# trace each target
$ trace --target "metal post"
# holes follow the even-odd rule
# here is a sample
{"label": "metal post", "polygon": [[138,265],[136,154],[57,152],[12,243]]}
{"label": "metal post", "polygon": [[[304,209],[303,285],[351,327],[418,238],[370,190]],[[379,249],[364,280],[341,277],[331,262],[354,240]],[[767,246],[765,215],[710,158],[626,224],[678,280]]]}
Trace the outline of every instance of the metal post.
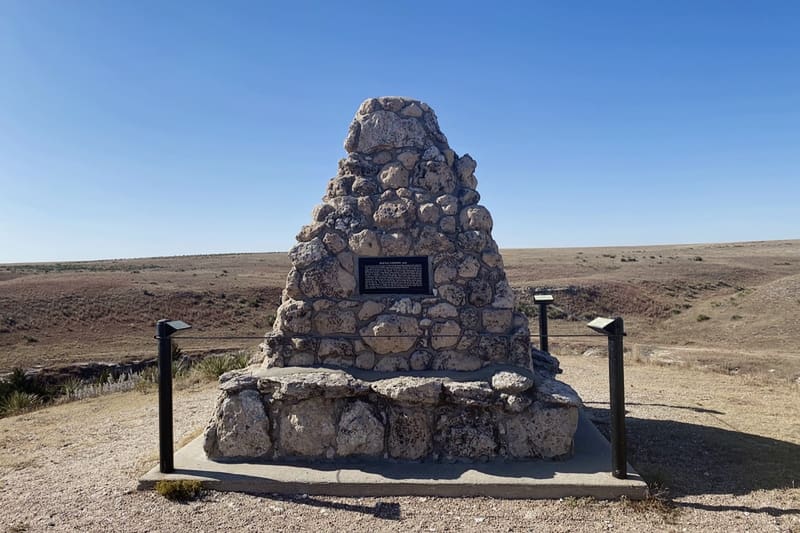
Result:
{"label": "metal post", "polygon": [[538,303],[539,307],[539,334],[540,350],[549,353],[548,338],[548,326],[547,307],[548,303]]}
{"label": "metal post", "polygon": [[625,418],[623,347],[624,326],[622,317],[615,317],[608,330],[609,372],[610,394],[610,426],[612,457],[612,476],[621,479],[627,478],[627,460]]}
{"label": "metal post", "polygon": [[168,325],[169,320],[158,320],[157,325],[157,336],[159,343],[158,363],[159,373],[159,434],[160,468],[161,473],[170,473],[174,471],[173,444],[172,395],[172,342],[171,335],[174,331]]}

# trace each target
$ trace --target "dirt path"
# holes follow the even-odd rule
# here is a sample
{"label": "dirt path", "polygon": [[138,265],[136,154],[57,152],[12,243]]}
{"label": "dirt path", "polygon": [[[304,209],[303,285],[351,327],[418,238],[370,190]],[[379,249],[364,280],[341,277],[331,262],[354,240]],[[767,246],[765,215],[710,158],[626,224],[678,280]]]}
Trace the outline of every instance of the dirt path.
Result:
{"label": "dirt path", "polygon": [[[634,363],[626,367],[629,436],[632,463],[648,478],[668,487],[675,507],[654,501],[639,503],[568,499],[561,501],[496,500],[490,499],[281,497],[208,492],[199,500],[183,504],[170,502],[152,492],[135,492],[136,478],[157,462],[157,395],[128,392],[64,405],[0,421],[0,523],[7,531],[216,531],[220,530],[355,531],[515,531],[520,530],[585,531],[800,531],[800,487],[800,455],[800,416],[796,407],[800,394],[799,387],[762,381],[746,376],[727,376],[703,371]],[[601,426],[607,415],[606,360],[592,357],[563,357],[564,379],[579,390],[591,414]],[[212,384],[178,392],[175,399],[175,436],[193,436],[209,417],[216,392]]]}

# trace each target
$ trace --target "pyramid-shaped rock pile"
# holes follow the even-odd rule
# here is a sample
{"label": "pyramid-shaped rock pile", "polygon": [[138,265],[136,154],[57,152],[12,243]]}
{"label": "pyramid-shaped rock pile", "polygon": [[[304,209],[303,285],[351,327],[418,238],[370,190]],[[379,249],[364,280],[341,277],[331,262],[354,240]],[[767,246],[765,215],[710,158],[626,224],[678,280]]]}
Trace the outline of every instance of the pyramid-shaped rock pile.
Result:
{"label": "pyramid-shaped rock pile", "polygon": [[[457,157],[440,130],[434,110],[422,102],[392,97],[366,100],[358,110],[344,145],[349,155],[339,163],[339,173],[329,181],[324,201],[313,210],[313,222],[300,230],[297,245],[289,252],[292,264],[274,330],[265,343],[265,366],[289,366],[322,364],[388,371],[407,370],[474,370],[490,364],[506,363],[530,369],[530,343],[527,317],[513,310],[514,301],[492,233],[492,217],[486,208],[480,205],[475,174],[476,162],[468,155]],[[430,290],[420,294],[365,294],[359,290],[359,258],[388,257],[424,257],[423,274],[429,274]],[[384,276],[399,275],[401,267],[378,270]]]}
{"label": "pyramid-shaped rock pile", "polygon": [[289,254],[292,264],[273,329],[262,344],[263,366],[224,376],[220,401],[206,433],[206,451],[211,457],[312,458],[362,457],[366,458],[475,460],[499,457],[551,457],[569,454],[580,401],[572,390],[542,368],[532,368],[528,317],[514,310],[514,299],[492,234],[492,216],[479,202],[474,160],[468,155],[459,157],[449,146],[431,107],[419,101],[394,96],[365,100],[356,114],[344,144],[349,155],[339,162],[339,173],[329,181],[322,203],[313,210],[311,223],[301,229]]}

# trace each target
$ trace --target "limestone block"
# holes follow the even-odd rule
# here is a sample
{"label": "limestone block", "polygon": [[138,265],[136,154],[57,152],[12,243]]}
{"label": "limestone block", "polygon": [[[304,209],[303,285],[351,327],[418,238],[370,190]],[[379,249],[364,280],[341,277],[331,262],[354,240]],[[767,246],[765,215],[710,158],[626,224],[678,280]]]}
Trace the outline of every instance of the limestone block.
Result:
{"label": "limestone block", "polygon": [[463,189],[459,194],[459,199],[463,207],[468,206],[476,204],[480,201],[480,194],[475,190],[474,190],[477,185],[477,181],[473,175],[472,179],[474,180],[472,187]]}
{"label": "limestone block", "polygon": [[358,320],[366,320],[371,318],[382,312],[385,307],[383,303],[373,300],[365,301],[358,312]]}
{"label": "limestone block", "polygon": [[426,312],[427,317],[434,319],[447,318],[453,318],[458,316],[458,312],[457,308],[453,305],[449,303],[444,302],[436,305],[428,309],[427,314]]}
{"label": "limestone block", "polygon": [[503,263],[502,256],[498,253],[492,252],[482,254],[482,261],[488,266],[492,268],[503,268]]}
{"label": "limestone block", "polygon": [[446,350],[435,353],[430,367],[435,370],[473,371],[482,367],[482,361],[478,355],[470,353],[452,350]]}
{"label": "limestone block", "polygon": [[401,298],[392,305],[389,310],[395,313],[402,314],[419,316],[422,311],[422,307],[421,303],[410,298]]}
{"label": "limestone block", "polygon": [[490,414],[479,409],[467,409],[460,412],[445,410],[439,414],[436,423],[435,441],[445,458],[459,458],[477,460],[488,460],[496,455],[498,446],[495,437],[494,423]]}
{"label": "limestone block", "polygon": [[354,177],[345,175],[346,176],[336,176],[329,181],[326,191],[325,198],[330,198],[341,197],[350,195]]}
{"label": "limestone block", "polygon": [[373,214],[373,218],[377,226],[385,230],[408,228],[414,221],[416,216],[416,210],[414,204],[407,200],[403,199],[398,201],[384,202],[380,204]]}
{"label": "limestone block", "polygon": [[360,256],[377,256],[381,255],[381,250],[377,234],[372,230],[366,229],[350,236],[349,243],[351,250],[356,254]]}
{"label": "limestone block", "polygon": [[456,404],[471,406],[490,406],[494,400],[495,392],[488,382],[480,381],[471,381],[465,382],[448,380],[443,383],[443,388],[450,402]]}
{"label": "limestone block", "polygon": [[326,224],[318,222],[311,223],[313,224],[303,226],[296,236],[296,240],[300,242],[305,242],[309,241],[318,236],[322,234],[326,228]]}
{"label": "limestone block", "polygon": [[465,298],[465,293],[463,288],[454,284],[447,284],[439,287],[438,292],[439,296],[451,304],[457,306],[463,305]]}
{"label": "limestone block", "polygon": [[292,247],[289,253],[289,257],[296,269],[303,269],[327,256],[328,253],[322,241],[317,236],[308,242],[301,242]]}
{"label": "limestone block", "polygon": [[446,215],[457,215],[459,208],[459,202],[457,197],[451,194],[441,195],[442,196],[437,197],[436,202],[441,208],[443,213]]}
{"label": "limestone block", "polygon": [[344,251],[337,254],[336,257],[338,263],[344,270],[350,274],[353,274],[355,269],[355,257],[353,253]]}
{"label": "limestone block", "polygon": [[473,174],[477,166],[476,162],[469,154],[465,154],[457,160],[455,164],[456,171],[463,184],[465,179],[469,178],[469,176]]}
{"label": "limestone block", "polygon": [[429,353],[421,350],[418,350],[411,354],[409,361],[409,365],[412,370],[423,370],[427,369],[431,361],[431,357]]}
{"label": "limestone block", "polygon": [[285,405],[280,415],[277,452],[281,457],[295,456],[312,457],[319,458],[332,456],[335,450],[337,433],[333,415],[334,405],[331,400],[312,398],[293,405],[289,404]]}
{"label": "limestone block", "polygon": [[357,207],[358,211],[364,218],[368,220],[372,217],[374,210],[374,206],[370,197],[363,196],[357,199]]}
{"label": "limestone block", "polygon": [[325,221],[330,214],[334,212],[334,207],[326,203],[321,204],[317,204],[312,211],[312,220],[317,222],[321,222]]}
{"label": "limestone block", "polygon": [[506,361],[508,356],[508,350],[509,350],[507,337],[500,335],[496,336],[492,335],[484,335],[480,337],[477,348],[482,358],[486,361],[497,363]]}
{"label": "limestone block", "polygon": [[512,309],[505,309],[485,308],[482,312],[482,321],[485,330],[491,333],[506,333],[512,325],[512,321],[513,313]]}
{"label": "limestone block", "polygon": [[362,177],[357,177],[352,184],[352,190],[353,194],[360,197],[365,197],[378,193],[378,185],[374,179]]}
{"label": "limestone block", "polygon": [[360,106],[357,112],[358,115],[365,115],[373,112],[382,109],[382,106],[377,98],[369,98],[364,101]]}
{"label": "limestone block", "polygon": [[409,170],[413,169],[415,165],[419,158],[418,154],[414,152],[401,152],[397,157],[398,161],[407,169]]}
{"label": "limestone block", "polygon": [[473,279],[467,285],[469,293],[469,303],[474,306],[479,307],[485,306],[491,303],[493,299],[493,294],[491,285],[486,281],[482,279]]}
{"label": "limestone block", "polygon": [[305,295],[312,298],[319,297],[346,298],[352,295],[355,289],[355,280],[354,275],[341,267],[336,258],[330,257],[315,264],[304,272],[300,285],[301,289]]}
{"label": "limestone block", "polygon": [[339,422],[336,440],[336,456],[351,456],[355,455],[368,456],[382,456],[384,449],[384,441],[385,427],[368,404],[362,401],[354,401],[344,408]]}
{"label": "limestone block", "polygon": [[215,422],[206,430],[204,447],[208,456],[212,458],[219,457],[266,457],[271,451],[272,444],[269,434],[270,423],[259,393],[254,390],[244,390],[239,393],[224,397],[218,407]]}
{"label": "limestone block", "polygon": [[347,333],[351,334],[355,333],[356,325],[356,319],[353,312],[340,309],[333,309],[333,310],[316,313],[312,322],[314,328],[319,335],[328,335],[332,333]]}
{"label": "limestone block", "polygon": [[447,348],[454,346],[458,343],[461,332],[461,328],[458,323],[452,320],[446,320],[448,321],[434,323],[431,332],[431,347],[436,350]]}
{"label": "limestone block", "polygon": [[389,419],[389,433],[387,441],[388,452],[391,457],[396,459],[413,460],[423,459],[431,450],[431,417],[425,409],[395,406],[390,410]]}
{"label": "limestone block", "polygon": [[488,210],[482,206],[472,206],[462,209],[460,215],[461,228],[472,230],[491,231],[493,223],[492,218]]}
{"label": "limestone block", "polygon": [[582,403],[577,393],[568,385],[554,379],[547,379],[538,382],[536,388],[536,398],[538,402],[547,405],[559,405],[573,407],[581,407]]}
{"label": "limestone block", "polygon": [[397,402],[427,404],[431,405],[436,404],[439,400],[441,395],[442,387],[441,378],[402,376],[396,378],[384,379],[377,381],[371,382],[370,386],[374,392]]}
{"label": "limestone block", "polygon": [[400,353],[411,349],[416,343],[421,332],[417,320],[413,317],[383,314],[379,316],[367,326],[359,331],[362,339],[372,350],[379,354]]}
{"label": "limestone block", "polygon": [[419,214],[418,215],[420,221],[427,224],[437,224],[441,215],[439,207],[432,203],[424,203],[418,207]]}
{"label": "limestone block", "polygon": [[366,153],[371,153],[379,150],[406,147],[423,148],[427,136],[424,129],[418,120],[411,118],[402,118],[391,112],[382,110],[369,113],[360,120],[360,130],[357,135],[357,141],[353,143],[349,132],[345,146],[355,146],[355,151]]}
{"label": "limestone block", "polygon": [[354,352],[353,347],[349,340],[345,339],[337,339],[321,339],[319,342],[318,355],[322,363],[325,364],[331,359],[337,358],[342,359],[349,359],[354,357]]}
{"label": "limestone block", "polygon": [[524,375],[515,372],[505,371],[501,371],[493,374],[491,381],[492,388],[502,393],[513,395],[518,395],[530,389],[534,384],[532,379]]}
{"label": "limestone block", "polygon": [[466,256],[463,261],[459,264],[457,273],[460,277],[465,278],[474,278],[478,273],[480,269],[480,262],[473,256]]}
{"label": "limestone block", "polygon": [[302,279],[302,274],[293,267],[288,274],[287,277],[286,287],[283,292],[284,296],[293,299],[299,298],[302,294],[300,283]]}
{"label": "limestone block", "polygon": [[290,300],[280,305],[276,312],[276,321],[274,327],[278,330],[303,334],[311,332],[311,324],[312,306],[303,301]]}
{"label": "limestone block", "polygon": [[424,173],[419,181],[420,186],[431,192],[432,194],[451,193],[455,190],[456,184],[456,179],[454,173],[445,162],[435,161],[426,161],[424,168]]}
{"label": "limestone block", "polygon": [[392,163],[385,166],[381,172],[379,178],[384,188],[395,189],[404,188],[409,186],[409,175],[408,170],[404,168],[402,164],[398,163]]}
{"label": "limestone block", "polygon": [[454,233],[458,230],[455,217],[451,216],[445,216],[441,218],[439,226],[440,230],[445,233]]}
{"label": "limestone block", "polygon": [[389,96],[387,97],[382,97],[378,98],[379,102],[384,109],[394,112],[398,112],[406,105],[407,101],[401,97],[397,97]]}
{"label": "limestone block", "polygon": [[465,307],[460,310],[460,318],[462,325],[465,329],[476,330],[481,329],[481,319],[480,310],[472,307]]}
{"label": "limestone block", "polygon": [[457,239],[459,247],[465,251],[472,252],[481,252],[486,245],[487,237],[484,232],[476,230],[469,230],[458,234]]}
{"label": "limestone block", "polygon": [[444,263],[435,268],[434,274],[434,282],[438,285],[447,283],[453,280],[457,275],[457,268],[453,265],[448,263]]}
{"label": "limestone block", "polygon": [[507,440],[507,450],[510,455],[517,458],[529,458],[533,457],[554,458],[568,454],[572,451],[573,439],[578,420],[578,409],[574,407],[550,407],[534,403],[530,409],[524,412],[507,416],[505,420],[505,436]]}
{"label": "limestone block", "polygon": [[401,115],[405,116],[417,118],[423,116],[423,111],[417,104],[413,102],[401,110]]}
{"label": "limestone block", "polygon": [[392,154],[388,151],[381,151],[373,156],[373,162],[377,164],[382,165],[386,163],[392,159]]}
{"label": "limestone block", "polygon": [[430,145],[423,151],[422,155],[422,159],[426,161],[435,160],[440,161],[444,161],[444,158],[439,149],[434,145]]}
{"label": "limestone block", "polygon": [[348,133],[345,139],[344,144],[344,149],[348,152],[353,152],[357,150],[360,130],[360,124],[355,120],[349,125]]}
{"label": "limestone block", "polygon": [[342,251],[346,248],[347,244],[342,237],[338,234],[329,232],[324,235],[322,239],[323,242],[327,248],[331,253],[336,254]]}
{"label": "limestone block", "polygon": [[513,309],[515,304],[515,298],[512,290],[506,279],[502,279],[495,284],[494,298],[492,302],[492,307],[508,309]]}
{"label": "limestone block", "polygon": [[403,232],[404,233],[383,233],[380,238],[381,247],[385,256],[403,256],[407,255],[411,247],[411,240],[407,233]]}

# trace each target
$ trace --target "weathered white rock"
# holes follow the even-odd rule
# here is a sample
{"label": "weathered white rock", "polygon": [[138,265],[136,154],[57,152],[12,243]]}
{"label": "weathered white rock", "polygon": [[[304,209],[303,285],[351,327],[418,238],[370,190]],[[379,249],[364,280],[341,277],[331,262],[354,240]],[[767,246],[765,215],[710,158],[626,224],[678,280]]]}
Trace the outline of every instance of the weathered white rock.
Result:
{"label": "weathered white rock", "polygon": [[480,269],[480,262],[473,256],[468,256],[459,264],[457,272],[460,277],[465,278],[474,278],[478,273]]}
{"label": "weathered white rock", "polygon": [[433,319],[449,318],[453,318],[458,316],[458,312],[457,308],[453,305],[449,303],[444,302],[436,305],[427,310],[427,316]]}
{"label": "weathered white rock", "polygon": [[513,312],[512,309],[503,309],[485,308],[482,312],[483,325],[486,331],[493,333],[506,333],[512,325]]}
{"label": "weathered white rock", "polygon": [[455,190],[456,180],[454,173],[446,163],[438,161],[426,161],[425,168],[423,176],[420,180],[420,185],[429,191],[434,194],[447,193],[451,193]]}
{"label": "weathered white rock", "polygon": [[402,298],[394,303],[389,309],[391,311],[398,314],[416,315],[420,315],[422,311],[422,306],[420,302],[407,298]]}
{"label": "weathered white rock", "polygon": [[385,256],[403,256],[407,255],[411,247],[411,239],[407,233],[402,233],[396,232],[394,233],[383,233],[380,238],[381,247]]}
{"label": "weathered white rock", "polygon": [[336,254],[343,251],[347,246],[347,244],[338,233],[326,233],[323,237],[323,242],[330,252]]}
{"label": "weathered white rock", "polygon": [[402,118],[394,113],[380,110],[369,114],[360,121],[360,133],[354,150],[347,150],[369,153],[384,149],[390,149],[408,147],[423,148],[427,136],[423,127],[415,118]]}
{"label": "weathered white rock", "polygon": [[498,446],[494,436],[495,432],[494,425],[490,416],[477,410],[470,410],[457,413],[441,415],[436,424],[436,441],[445,457],[450,458],[468,458],[472,460],[487,460],[495,456]]}
{"label": "weathered white rock", "polygon": [[290,259],[295,267],[299,269],[303,269],[325,257],[328,253],[323,243],[320,239],[316,237],[307,242],[301,242],[295,245],[289,252]]}
{"label": "weathered white rock", "polygon": [[400,163],[391,163],[384,167],[379,176],[381,183],[385,188],[396,189],[409,186],[409,174],[407,169]]}
{"label": "weathered white rock", "polygon": [[230,396],[225,395],[218,407],[218,411],[214,422],[206,429],[205,450],[209,457],[265,457],[271,452],[272,444],[269,434],[269,427],[270,423],[259,393],[254,390],[245,390]]}
{"label": "weathered white rock", "polygon": [[311,324],[312,306],[304,301],[299,301],[292,300],[282,303],[277,310],[276,315],[276,327],[281,330],[294,333],[307,333],[311,331]]}
{"label": "weathered white rock", "polygon": [[389,421],[388,450],[389,456],[396,459],[411,460],[417,460],[423,458],[429,453],[432,444],[431,415],[423,409],[397,406],[390,411]]}
{"label": "weathered white rock", "polygon": [[493,374],[491,381],[492,388],[502,393],[517,395],[530,389],[534,384],[532,379],[519,373],[507,371],[501,371]]}
{"label": "weathered white rock", "polygon": [[438,402],[442,391],[442,383],[440,379],[436,378],[427,378],[404,376],[372,382],[371,386],[372,390],[381,395],[396,401],[407,403],[434,404]]}
{"label": "weathered white rock", "polygon": [[399,353],[407,351],[416,344],[418,336],[422,333],[418,325],[418,320],[412,317],[384,314],[359,331],[362,339],[372,350],[379,354]]}
{"label": "weathered white rock", "polygon": [[448,321],[434,323],[431,332],[431,347],[436,350],[448,348],[456,345],[459,340],[461,332],[461,328],[457,322],[453,320],[446,320]]}
{"label": "weathered white rock", "polygon": [[507,438],[507,448],[510,455],[517,458],[526,458],[537,457],[552,458],[566,455],[572,452],[573,439],[578,421],[578,409],[574,407],[548,407],[534,403],[532,407],[527,411],[509,416],[505,422],[505,434]]}
{"label": "weathered white rock", "polygon": [[377,234],[371,230],[366,229],[350,236],[349,243],[351,250],[358,255],[363,256],[378,256],[381,254],[381,250]]}
{"label": "weathered white rock", "polygon": [[363,304],[358,313],[359,320],[366,320],[371,318],[377,315],[382,312],[385,307],[383,303],[372,300],[366,300]]}
{"label": "weathered white rock", "polygon": [[305,295],[312,298],[321,297],[346,298],[353,294],[355,287],[355,279],[352,273],[341,267],[336,258],[330,258],[320,261],[309,267],[303,274],[300,284],[300,288]]}
{"label": "weathered white rock", "polygon": [[339,422],[336,440],[336,455],[341,456],[351,456],[355,455],[366,456],[379,456],[383,454],[385,429],[384,425],[377,417],[368,404],[362,401],[354,401],[344,408]]}
{"label": "weathered white rock", "polygon": [[324,457],[333,455],[336,444],[337,430],[333,416],[333,402],[329,400],[314,398],[285,406],[280,416],[279,425],[278,448],[281,455],[285,457],[295,456],[306,457]]}
{"label": "weathered white rock", "polygon": [[412,152],[401,152],[397,157],[398,161],[407,169],[409,170],[413,169],[415,165],[419,158],[419,154]]}
{"label": "weathered white rock", "polygon": [[316,313],[313,319],[313,325],[315,330],[321,335],[328,335],[332,333],[345,333],[354,334],[356,329],[356,321],[354,313],[340,309]]}
{"label": "weathered white rock", "polygon": [[418,209],[419,213],[419,220],[424,223],[429,224],[434,224],[438,223],[441,213],[440,208],[432,203],[425,203],[420,205]]}
{"label": "weathered white rock", "polygon": [[488,382],[480,381],[465,381],[467,382],[447,380],[443,383],[443,387],[453,403],[471,406],[487,406],[491,404],[495,396],[495,392]]}

